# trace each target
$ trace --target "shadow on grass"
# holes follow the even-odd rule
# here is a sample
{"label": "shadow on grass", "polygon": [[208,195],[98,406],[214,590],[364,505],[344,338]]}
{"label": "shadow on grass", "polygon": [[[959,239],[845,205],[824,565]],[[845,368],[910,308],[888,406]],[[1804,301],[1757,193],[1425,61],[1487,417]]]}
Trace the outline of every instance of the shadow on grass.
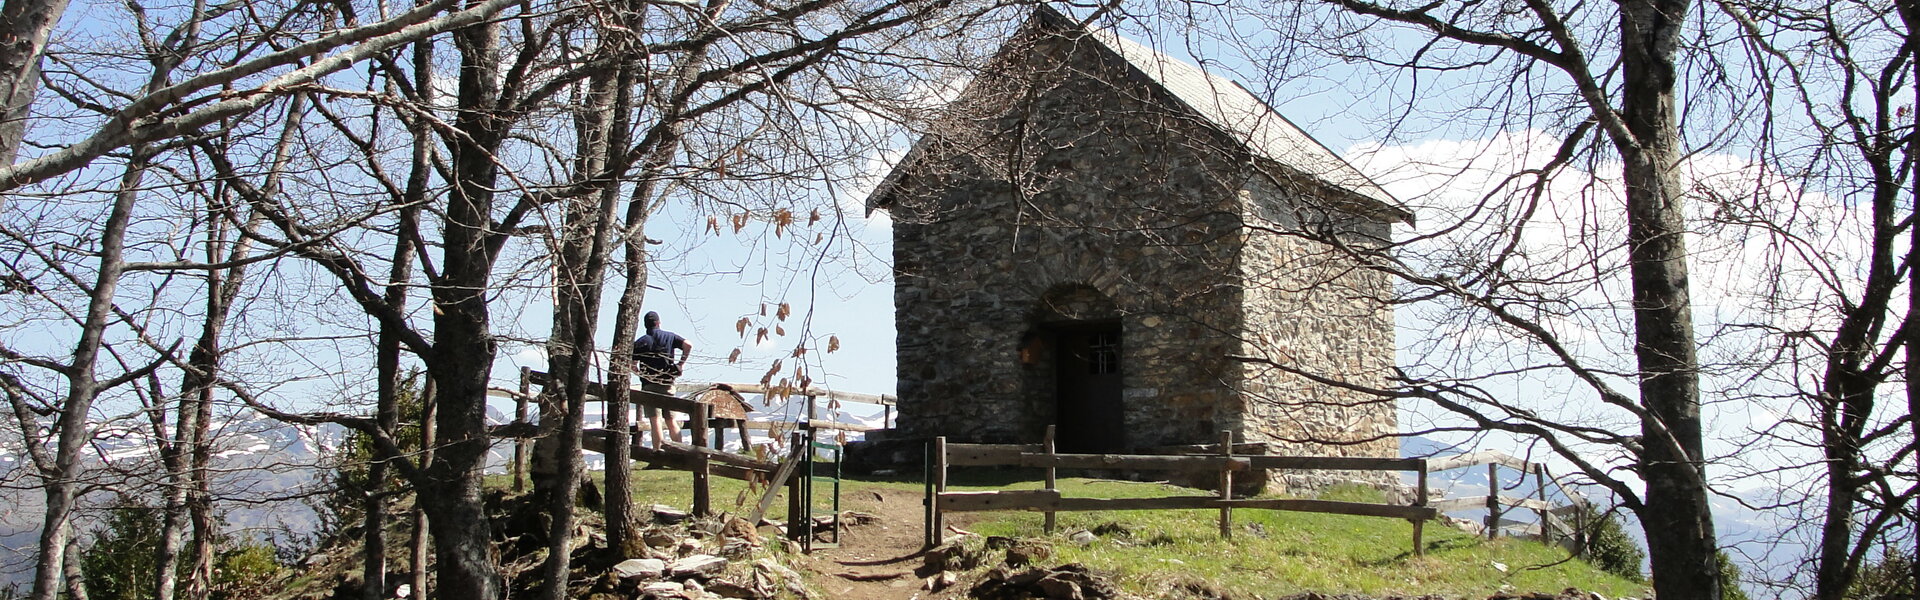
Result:
{"label": "shadow on grass", "polygon": [[[1454,550],[1465,550],[1479,545],[1480,540],[1476,538],[1462,537],[1450,538],[1430,541],[1425,544],[1425,552],[1429,554]],[[1409,550],[1393,556],[1369,561],[1360,561],[1356,563],[1362,566],[1373,568],[1392,566],[1405,562],[1413,557],[1413,551]]]}

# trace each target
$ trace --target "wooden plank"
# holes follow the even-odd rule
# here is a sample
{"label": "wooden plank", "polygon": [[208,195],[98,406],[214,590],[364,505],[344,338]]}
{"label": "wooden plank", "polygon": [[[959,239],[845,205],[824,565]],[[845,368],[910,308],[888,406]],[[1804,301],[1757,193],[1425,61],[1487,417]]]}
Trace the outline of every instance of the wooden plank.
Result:
{"label": "wooden plank", "polygon": [[1530,470],[1532,466],[1528,462],[1501,452],[1489,450],[1430,459],[1428,468],[1433,471],[1442,471],[1488,464],[1495,464],[1522,470]]}
{"label": "wooden plank", "polygon": [[[755,383],[734,383],[728,382],[723,384],[740,394],[751,394],[786,393],[792,396],[801,397],[810,396],[845,402],[892,406],[897,404],[897,397],[889,394],[870,394],[814,388],[795,388],[780,390],[775,386],[768,386]],[[707,389],[721,382],[686,382],[674,384],[675,394]]]}
{"label": "wooden plank", "polygon": [[[753,470],[771,473],[779,467],[778,463],[757,459],[749,456],[678,442],[664,441],[662,451],[684,454],[690,458],[695,455],[705,455],[712,461]],[[602,453],[610,433],[603,429],[588,429],[583,432],[583,448]],[[586,448],[589,440],[594,442],[592,448]],[[644,446],[636,441],[633,446],[639,447]]]}
{"label": "wooden plank", "polygon": [[[1220,444],[1208,444],[1161,446],[1146,449],[1154,453],[1163,454],[1206,455],[1215,455],[1220,454]],[[1270,445],[1266,442],[1243,442],[1233,444],[1233,453],[1239,455],[1265,455],[1270,451]]]}
{"label": "wooden plank", "polygon": [[1225,500],[1211,496],[1192,496],[1141,498],[1060,498],[1057,490],[1014,490],[995,492],[939,492],[937,501],[942,511],[980,511],[1003,510],[1038,511],[1114,511],[1137,510],[1228,509],[1266,509],[1425,520],[1435,518],[1439,512],[1429,507],[1421,507],[1300,499],[1251,499]]}
{"label": "wooden plank", "polygon": [[1553,506],[1547,502],[1535,499],[1500,496],[1499,499],[1500,503],[1507,506],[1531,509],[1538,511],[1552,510]]}
{"label": "wooden plank", "polygon": [[1049,506],[1040,507],[1063,511],[1105,511],[1218,508],[1219,499],[1211,496],[1190,496],[1184,497],[1138,498],[1063,498]]}
{"label": "wooden plank", "polygon": [[946,464],[953,466],[1006,466],[1017,465],[1022,454],[1043,451],[1043,445],[1010,445],[946,443]]}
{"label": "wooden plank", "polygon": [[1449,512],[1469,509],[1484,508],[1486,503],[1486,496],[1469,496],[1471,497],[1448,498],[1431,501],[1429,506],[1441,512]]}
{"label": "wooden plank", "polygon": [[1549,509],[1548,513],[1556,517],[1563,518],[1571,518],[1578,515],[1581,507],[1576,505],[1565,505],[1556,507]]}
{"label": "wooden plank", "polygon": [[[636,443],[632,450],[632,460],[684,471],[690,471],[694,468],[695,456],[667,450],[658,450]],[[743,481],[757,481],[764,480],[770,475],[770,471],[746,468],[733,465],[719,464],[711,466],[711,474]],[[582,449],[604,454],[605,439],[582,439]]]}
{"label": "wooden plank", "polygon": [[1410,458],[1332,457],[1328,456],[1251,456],[1246,458],[1252,461],[1253,468],[1262,469],[1342,470],[1411,471],[1419,471],[1423,465],[1423,459]]}
{"label": "wooden plank", "polygon": [[1151,455],[1095,454],[1049,454],[1028,452],[1020,455],[1017,466],[1083,469],[1114,469],[1188,471],[1212,471],[1225,468],[1234,471],[1245,471],[1253,468],[1249,457]]}
{"label": "wooden plank", "polygon": [[1041,490],[1012,490],[985,492],[946,492],[938,494],[940,510],[945,511],[965,512],[974,511],[1029,510],[1042,510],[1045,506],[1062,500],[1059,490],[1039,489]]}
{"label": "wooden plank", "polygon": [[1417,521],[1422,521],[1436,518],[1440,512],[1431,507],[1407,506],[1335,501],[1303,499],[1252,499],[1230,501],[1235,507],[1351,515],[1409,519]]}
{"label": "wooden plank", "polygon": [[[799,462],[800,456],[798,452],[790,453],[788,457],[781,462],[768,481],[766,490],[748,519],[749,523],[757,526],[771,507],[782,488],[793,474]],[[789,516],[789,522],[793,521]]]}

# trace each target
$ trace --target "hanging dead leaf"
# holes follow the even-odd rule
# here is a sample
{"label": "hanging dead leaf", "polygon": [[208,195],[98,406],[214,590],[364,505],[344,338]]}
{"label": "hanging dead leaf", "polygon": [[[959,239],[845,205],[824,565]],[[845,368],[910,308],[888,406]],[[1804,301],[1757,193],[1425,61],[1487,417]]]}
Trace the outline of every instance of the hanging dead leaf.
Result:
{"label": "hanging dead leaf", "polygon": [[807,351],[806,347],[803,345],[795,348],[793,352],[792,356],[797,358],[802,357],[806,354]]}
{"label": "hanging dead leaf", "polygon": [[757,344],[764,343],[768,337],[768,330],[764,327],[757,329],[755,343]]}
{"label": "hanging dead leaf", "polygon": [[767,316],[767,303],[761,302],[759,309],[759,316]]}
{"label": "hanging dead leaf", "polygon": [[776,335],[784,337],[786,334],[783,326],[775,325],[775,331]]}
{"label": "hanging dead leaf", "polygon": [[808,223],[808,225],[812,225],[820,221],[823,218],[817,208],[811,211]]}
{"label": "hanging dead leaf", "polygon": [[791,314],[791,309],[789,304],[785,303],[780,303],[775,316],[780,320],[785,321]]}
{"label": "hanging dead leaf", "polygon": [[711,230],[716,235],[722,234],[722,232],[717,216],[709,216],[707,220],[707,226],[703,233],[707,230]]}
{"label": "hanging dead leaf", "polygon": [[775,233],[776,237],[780,237],[785,227],[789,226],[793,221],[793,215],[791,211],[787,209],[780,209],[774,213],[773,218],[775,226]]}
{"label": "hanging dead leaf", "polygon": [[735,233],[739,233],[745,227],[749,220],[750,216],[748,213],[739,213],[731,217],[733,229]]}
{"label": "hanging dead leaf", "polygon": [[750,319],[743,317],[736,323],[736,330],[740,336],[744,337],[746,331],[750,325]]}
{"label": "hanging dead leaf", "polygon": [[[810,388],[811,382],[811,378],[802,376],[799,381],[799,385],[802,389],[806,389]],[[831,398],[830,400],[830,408],[831,406]]]}
{"label": "hanging dead leaf", "polygon": [[840,343],[837,336],[830,336],[827,345],[827,352],[830,353],[836,352],[840,347]]}
{"label": "hanging dead leaf", "polygon": [[778,374],[784,362],[780,359],[776,359],[772,364],[768,371],[764,374],[760,383],[763,386],[767,386],[774,376]]}
{"label": "hanging dead leaf", "polygon": [[738,348],[734,348],[729,355],[728,360],[729,363],[737,363],[739,359],[742,354],[742,350]]}
{"label": "hanging dead leaf", "polygon": [[824,240],[824,233],[817,233],[816,238],[814,242],[816,245],[821,244]]}

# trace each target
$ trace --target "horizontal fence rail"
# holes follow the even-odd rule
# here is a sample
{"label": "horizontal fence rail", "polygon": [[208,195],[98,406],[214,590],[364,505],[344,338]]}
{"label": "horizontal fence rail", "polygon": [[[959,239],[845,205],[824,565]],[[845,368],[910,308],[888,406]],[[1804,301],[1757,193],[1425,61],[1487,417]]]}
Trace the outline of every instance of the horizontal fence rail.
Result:
{"label": "horizontal fence rail", "polygon": [[[1262,509],[1407,519],[1414,525],[1414,553],[1421,554],[1424,522],[1437,518],[1441,511],[1427,505],[1424,482],[1426,459],[1247,455],[1256,446],[1232,443],[1231,432],[1222,432],[1221,444],[1164,448],[1182,454],[1078,454],[1054,452],[1054,428],[1049,426],[1042,444],[990,444],[948,443],[943,436],[930,443],[926,544],[939,544],[946,512],[1001,511],[1033,511],[1046,513],[1046,532],[1053,532],[1056,512],[1099,511],[1219,509],[1221,537],[1231,539],[1233,509]],[[1420,472],[1422,484],[1412,505],[1383,504],[1305,499],[1232,498],[1233,474],[1268,469],[1294,469]],[[1217,472],[1220,486],[1217,496],[1181,496],[1146,498],[1066,498],[1056,487],[1058,468],[1178,472],[1193,477]],[[1042,489],[971,492],[946,490],[947,468],[956,466],[1007,466],[1045,469],[1046,481]]]}
{"label": "horizontal fence rail", "polygon": [[[1548,475],[1545,466],[1492,450],[1435,458],[1392,458],[1249,455],[1264,449],[1257,444],[1232,444],[1229,432],[1222,432],[1222,444],[1161,448],[1179,454],[1078,454],[1054,452],[1054,428],[1049,426],[1042,444],[995,444],[949,443],[942,436],[929,443],[926,545],[939,544],[947,512],[1029,511],[1046,513],[1045,531],[1053,532],[1056,512],[1220,509],[1221,536],[1231,538],[1231,510],[1261,509],[1405,519],[1413,523],[1413,553],[1424,554],[1424,524],[1450,511],[1487,508],[1489,534],[1496,537],[1501,528],[1520,528],[1530,525],[1501,518],[1505,508],[1535,510],[1541,523],[1531,528],[1572,541],[1575,548],[1584,547],[1586,499]],[[1417,482],[1411,505],[1300,499],[1237,499],[1231,497],[1233,474],[1268,469],[1415,472]],[[1222,491],[1216,496],[1180,496],[1145,498],[1067,498],[1056,487],[1058,468],[1178,472],[1189,476],[1218,473]],[[987,491],[947,491],[947,468],[988,466],[1041,468],[1046,472],[1042,489]],[[1482,466],[1488,467],[1491,495],[1429,500],[1428,480],[1431,473]],[[1499,495],[1498,470],[1502,466],[1536,476],[1537,497],[1525,498]],[[1555,486],[1570,503],[1560,506],[1546,500],[1547,484]]]}

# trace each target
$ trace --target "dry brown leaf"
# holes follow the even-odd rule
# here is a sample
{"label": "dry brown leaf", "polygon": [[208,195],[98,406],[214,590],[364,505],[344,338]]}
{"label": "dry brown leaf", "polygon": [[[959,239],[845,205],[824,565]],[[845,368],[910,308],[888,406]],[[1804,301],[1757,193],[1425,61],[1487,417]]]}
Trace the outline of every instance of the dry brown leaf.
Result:
{"label": "dry brown leaf", "polygon": [[828,353],[836,352],[840,347],[840,342],[836,336],[830,336],[828,341],[827,350]]}
{"label": "dry brown leaf", "polygon": [[734,232],[738,233],[745,227],[749,220],[750,216],[748,213],[742,213],[732,216],[732,224]]}
{"label": "dry brown leaf", "polygon": [[784,337],[786,334],[783,326],[775,325],[775,331],[776,335]]}
{"label": "dry brown leaf", "polygon": [[762,327],[757,330],[755,342],[756,344],[763,343],[768,337],[768,331],[766,327]]}
{"label": "dry brown leaf", "polygon": [[802,357],[805,355],[807,351],[806,347],[803,345],[795,348],[792,355],[797,358]]}
{"label": "dry brown leaf", "polygon": [[747,329],[750,325],[750,319],[743,317],[736,323],[736,330],[743,338]]}
{"label": "dry brown leaf", "polygon": [[775,233],[776,237],[780,237],[785,227],[789,226],[793,221],[793,216],[791,211],[787,209],[780,209],[774,213],[773,220],[776,228]]}
{"label": "dry brown leaf", "polygon": [[810,216],[808,224],[812,225],[816,223],[822,219],[822,216],[817,208],[812,210]]}
{"label": "dry brown leaf", "polygon": [[779,304],[778,309],[775,316],[780,320],[785,321],[791,314],[791,309],[789,304],[782,302],[784,303]]}
{"label": "dry brown leaf", "polygon": [[762,376],[761,385],[766,386],[781,369],[783,362],[781,359],[776,359],[768,371]]}
{"label": "dry brown leaf", "polygon": [[738,348],[733,349],[728,358],[728,363],[737,363],[739,358],[742,354],[742,350]]}
{"label": "dry brown leaf", "polygon": [[706,230],[711,230],[716,235],[720,235],[722,232],[717,216],[708,216]]}

